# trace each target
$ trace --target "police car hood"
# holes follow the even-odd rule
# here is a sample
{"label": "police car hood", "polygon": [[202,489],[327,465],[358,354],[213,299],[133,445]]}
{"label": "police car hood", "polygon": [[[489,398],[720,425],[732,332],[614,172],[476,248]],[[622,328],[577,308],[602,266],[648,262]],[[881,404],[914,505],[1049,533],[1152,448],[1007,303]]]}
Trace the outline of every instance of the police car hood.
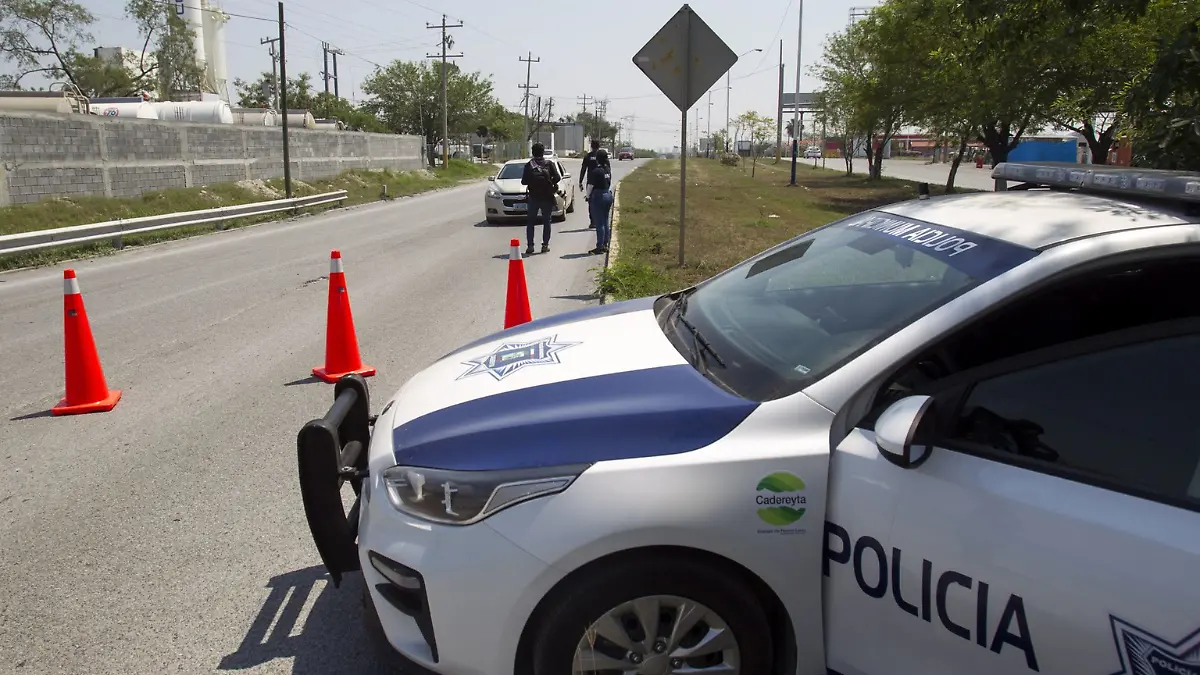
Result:
{"label": "police car hood", "polygon": [[391,416],[392,448],[397,463],[443,469],[480,470],[524,468],[680,453],[704,447],[728,434],[758,405],[725,392],[696,371],[663,334],[652,309],[653,297],[572,312],[535,321],[483,339],[451,353],[410,379],[393,399]]}

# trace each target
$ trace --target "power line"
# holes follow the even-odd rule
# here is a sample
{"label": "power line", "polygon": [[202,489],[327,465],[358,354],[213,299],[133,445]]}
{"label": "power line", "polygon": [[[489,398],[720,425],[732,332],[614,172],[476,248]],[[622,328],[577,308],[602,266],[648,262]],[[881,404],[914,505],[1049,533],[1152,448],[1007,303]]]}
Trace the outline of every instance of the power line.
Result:
{"label": "power line", "polygon": [[[795,3],[795,0],[789,0],[789,3],[779,22],[776,32],[771,40],[771,44],[775,43],[781,33],[791,9]],[[756,69],[761,68],[763,63],[770,54],[769,52],[764,51],[759,63],[756,65]]]}

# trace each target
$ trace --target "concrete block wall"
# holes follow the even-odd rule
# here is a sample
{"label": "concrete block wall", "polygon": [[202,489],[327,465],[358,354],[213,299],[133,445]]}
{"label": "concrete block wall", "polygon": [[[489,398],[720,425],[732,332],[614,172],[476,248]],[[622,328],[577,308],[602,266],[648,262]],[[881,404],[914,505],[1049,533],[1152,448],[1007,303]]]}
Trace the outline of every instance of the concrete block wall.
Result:
{"label": "concrete block wall", "polygon": [[[283,176],[282,130],[278,128],[168,122],[95,116],[0,112],[0,206],[34,202],[49,198],[83,196],[129,197],[152,191]],[[325,130],[289,129],[289,145],[292,179],[311,180],[332,176],[349,169],[376,169],[413,170],[425,167],[421,137]]]}

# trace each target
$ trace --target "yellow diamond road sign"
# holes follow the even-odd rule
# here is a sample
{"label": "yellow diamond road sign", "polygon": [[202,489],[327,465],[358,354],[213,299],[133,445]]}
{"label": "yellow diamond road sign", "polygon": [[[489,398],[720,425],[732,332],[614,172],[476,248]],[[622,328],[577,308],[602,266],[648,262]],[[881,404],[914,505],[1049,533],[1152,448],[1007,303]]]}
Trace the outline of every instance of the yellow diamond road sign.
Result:
{"label": "yellow diamond road sign", "polygon": [[682,111],[686,111],[723,75],[737,62],[737,56],[725,43],[688,5],[684,5],[633,58],[634,64]]}

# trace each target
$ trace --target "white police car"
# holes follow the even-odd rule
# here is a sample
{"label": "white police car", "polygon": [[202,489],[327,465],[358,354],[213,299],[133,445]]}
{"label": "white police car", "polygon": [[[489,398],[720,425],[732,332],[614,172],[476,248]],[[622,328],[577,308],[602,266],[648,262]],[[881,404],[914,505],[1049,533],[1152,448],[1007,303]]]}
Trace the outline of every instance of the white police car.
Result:
{"label": "white police car", "polygon": [[[1200,427],[1194,419],[1200,398],[1200,176],[1055,164],[1005,164],[993,174],[1031,188],[907,201],[849,217],[790,240],[684,292],[603,306],[541,319],[464,346],[414,377],[371,419],[365,381],[352,375],[337,383],[334,407],[299,433],[299,469],[304,503],[316,545],[334,580],[362,569],[368,625],[418,671],[459,675],[610,673],[868,674],[975,675],[1026,673],[1193,675],[1200,672]],[[338,488],[344,480],[362,493],[347,517]]]}

